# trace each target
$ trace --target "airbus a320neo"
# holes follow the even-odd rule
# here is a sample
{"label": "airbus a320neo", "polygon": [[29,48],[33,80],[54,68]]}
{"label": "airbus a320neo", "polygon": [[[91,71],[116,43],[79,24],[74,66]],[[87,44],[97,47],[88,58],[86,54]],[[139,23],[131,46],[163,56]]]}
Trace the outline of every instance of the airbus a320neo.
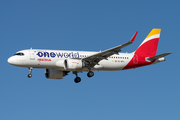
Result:
{"label": "airbus a320neo", "polygon": [[135,39],[138,32],[136,32],[130,40],[130,41],[121,45],[105,50],[100,52],[80,51],[53,50],[37,49],[32,49],[22,50],[18,52],[13,56],[8,59],[8,63],[15,66],[21,67],[25,67],[29,68],[29,72],[28,77],[32,77],[31,73],[33,68],[44,68],[45,70],[45,74],[46,78],[53,79],[61,79],[67,75],[71,71],[73,72],[72,73],[76,75],[75,80],[74,78],[75,83],[79,83],[81,80],[81,78],[77,76],[79,72],[87,72],[87,76],[90,77],[94,76],[94,72],[92,71],[112,71],[125,70],[140,67],[149,65],[164,61],[165,61],[165,58],[163,57],[172,53],[166,53],[158,55],[156,55],[156,53],[160,36],[161,29],[156,29],[154,28],[135,51],[131,53],[120,53],[121,49],[129,45],[134,42]]}

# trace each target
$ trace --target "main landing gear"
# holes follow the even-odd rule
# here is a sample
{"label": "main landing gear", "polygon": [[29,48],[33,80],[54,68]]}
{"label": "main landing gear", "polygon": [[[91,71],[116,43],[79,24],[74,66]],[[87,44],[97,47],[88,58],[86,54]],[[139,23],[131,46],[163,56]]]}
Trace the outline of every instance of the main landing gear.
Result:
{"label": "main landing gear", "polygon": [[[75,83],[77,83],[81,82],[81,78],[79,77],[78,77],[77,73],[79,72],[75,71],[72,73],[76,75],[76,78],[74,80]],[[88,78],[89,77],[93,77],[94,76],[94,72],[90,71],[87,73]]]}
{"label": "main landing gear", "polygon": [[94,72],[90,71],[87,73],[88,78],[89,77],[93,77],[94,76]]}
{"label": "main landing gear", "polygon": [[89,71],[87,74],[88,77],[93,77],[94,76],[94,72],[91,71],[91,67],[89,66],[87,67]]}
{"label": "main landing gear", "polygon": [[79,83],[81,80],[81,78],[80,77],[76,77],[74,80],[75,83]]}
{"label": "main landing gear", "polygon": [[30,67],[29,70],[28,78],[31,78],[32,77],[32,73],[31,75],[32,72],[32,69],[34,68]]}
{"label": "main landing gear", "polygon": [[80,79],[82,78],[78,77],[77,72],[78,71],[76,71],[72,73],[76,75],[76,78],[74,80],[75,83],[78,83],[82,80]]}

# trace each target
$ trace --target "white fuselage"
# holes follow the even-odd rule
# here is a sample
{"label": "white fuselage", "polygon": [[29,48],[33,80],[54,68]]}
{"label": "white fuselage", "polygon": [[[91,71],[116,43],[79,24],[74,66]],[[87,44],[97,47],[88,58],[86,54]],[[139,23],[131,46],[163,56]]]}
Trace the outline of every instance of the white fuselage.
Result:
{"label": "white fuselage", "polygon": [[[20,53],[24,53],[24,55],[15,55],[9,58],[8,61],[10,64],[21,67],[30,67],[37,68],[56,69],[66,71],[64,68],[58,65],[58,61],[64,60],[67,59],[81,59],[97,53],[99,52],[76,51],[70,51],[52,50],[47,50],[35,49],[31,49],[29,50],[25,50],[17,52]],[[121,53],[110,56],[106,59],[102,60],[96,65],[92,68],[91,68],[93,71],[98,70],[111,71],[122,70],[130,61],[133,58],[134,54],[132,53]],[[77,70],[73,70],[76,71],[88,71],[88,70],[85,66],[84,68]]]}
{"label": "white fuselage", "polygon": [[29,68],[29,72],[28,77],[31,78],[32,76],[31,72],[33,68],[44,68],[45,70],[45,74],[46,78],[51,79],[61,79],[65,76],[71,71],[72,71],[72,73],[76,75],[76,78],[74,79],[75,83],[79,83],[81,80],[81,78],[77,76],[79,72],[88,71],[87,76],[90,77],[94,76],[94,72],[91,71],[100,71],[98,70],[107,71],[113,71],[131,69],[144,66],[153,64],[164,61],[166,59],[163,57],[172,53],[166,53],[158,55],[156,55],[160,33],[161,29],[158,29],[154,28],[148,35],[137,49],[132,53],[120,53],[121,49],[129,45],[134,42],[135,38],[136,38],[137,32],[136,32],[130,40],[130,41],[112,48],[103,51],[97,52],[81,51],[77,51],[55,50],[51,50],[35,49],[23,50],[18,52],[13,56],[8,59],[8,63],[9,63],[16,66]]}

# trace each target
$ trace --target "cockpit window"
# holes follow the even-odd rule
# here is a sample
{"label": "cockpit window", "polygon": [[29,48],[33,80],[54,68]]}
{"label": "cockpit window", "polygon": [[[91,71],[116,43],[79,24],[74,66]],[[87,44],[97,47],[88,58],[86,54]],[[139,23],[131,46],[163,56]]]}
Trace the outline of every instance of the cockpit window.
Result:
{"label": "cockpit window", "polygon": [[17,53],[14,55],[22,56],[25,54],[21,52],[18,53]]}

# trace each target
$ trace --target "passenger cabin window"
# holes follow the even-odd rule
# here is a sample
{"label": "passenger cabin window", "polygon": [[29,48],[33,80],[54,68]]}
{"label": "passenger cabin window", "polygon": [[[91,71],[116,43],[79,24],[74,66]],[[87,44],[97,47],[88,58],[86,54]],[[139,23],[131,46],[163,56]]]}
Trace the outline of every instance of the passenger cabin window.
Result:
{"label": "passenger cabin window", "polygon": [[18,52],[20,53],[16,53],[15,55],[22,56],[24,56],[24,53]]}

